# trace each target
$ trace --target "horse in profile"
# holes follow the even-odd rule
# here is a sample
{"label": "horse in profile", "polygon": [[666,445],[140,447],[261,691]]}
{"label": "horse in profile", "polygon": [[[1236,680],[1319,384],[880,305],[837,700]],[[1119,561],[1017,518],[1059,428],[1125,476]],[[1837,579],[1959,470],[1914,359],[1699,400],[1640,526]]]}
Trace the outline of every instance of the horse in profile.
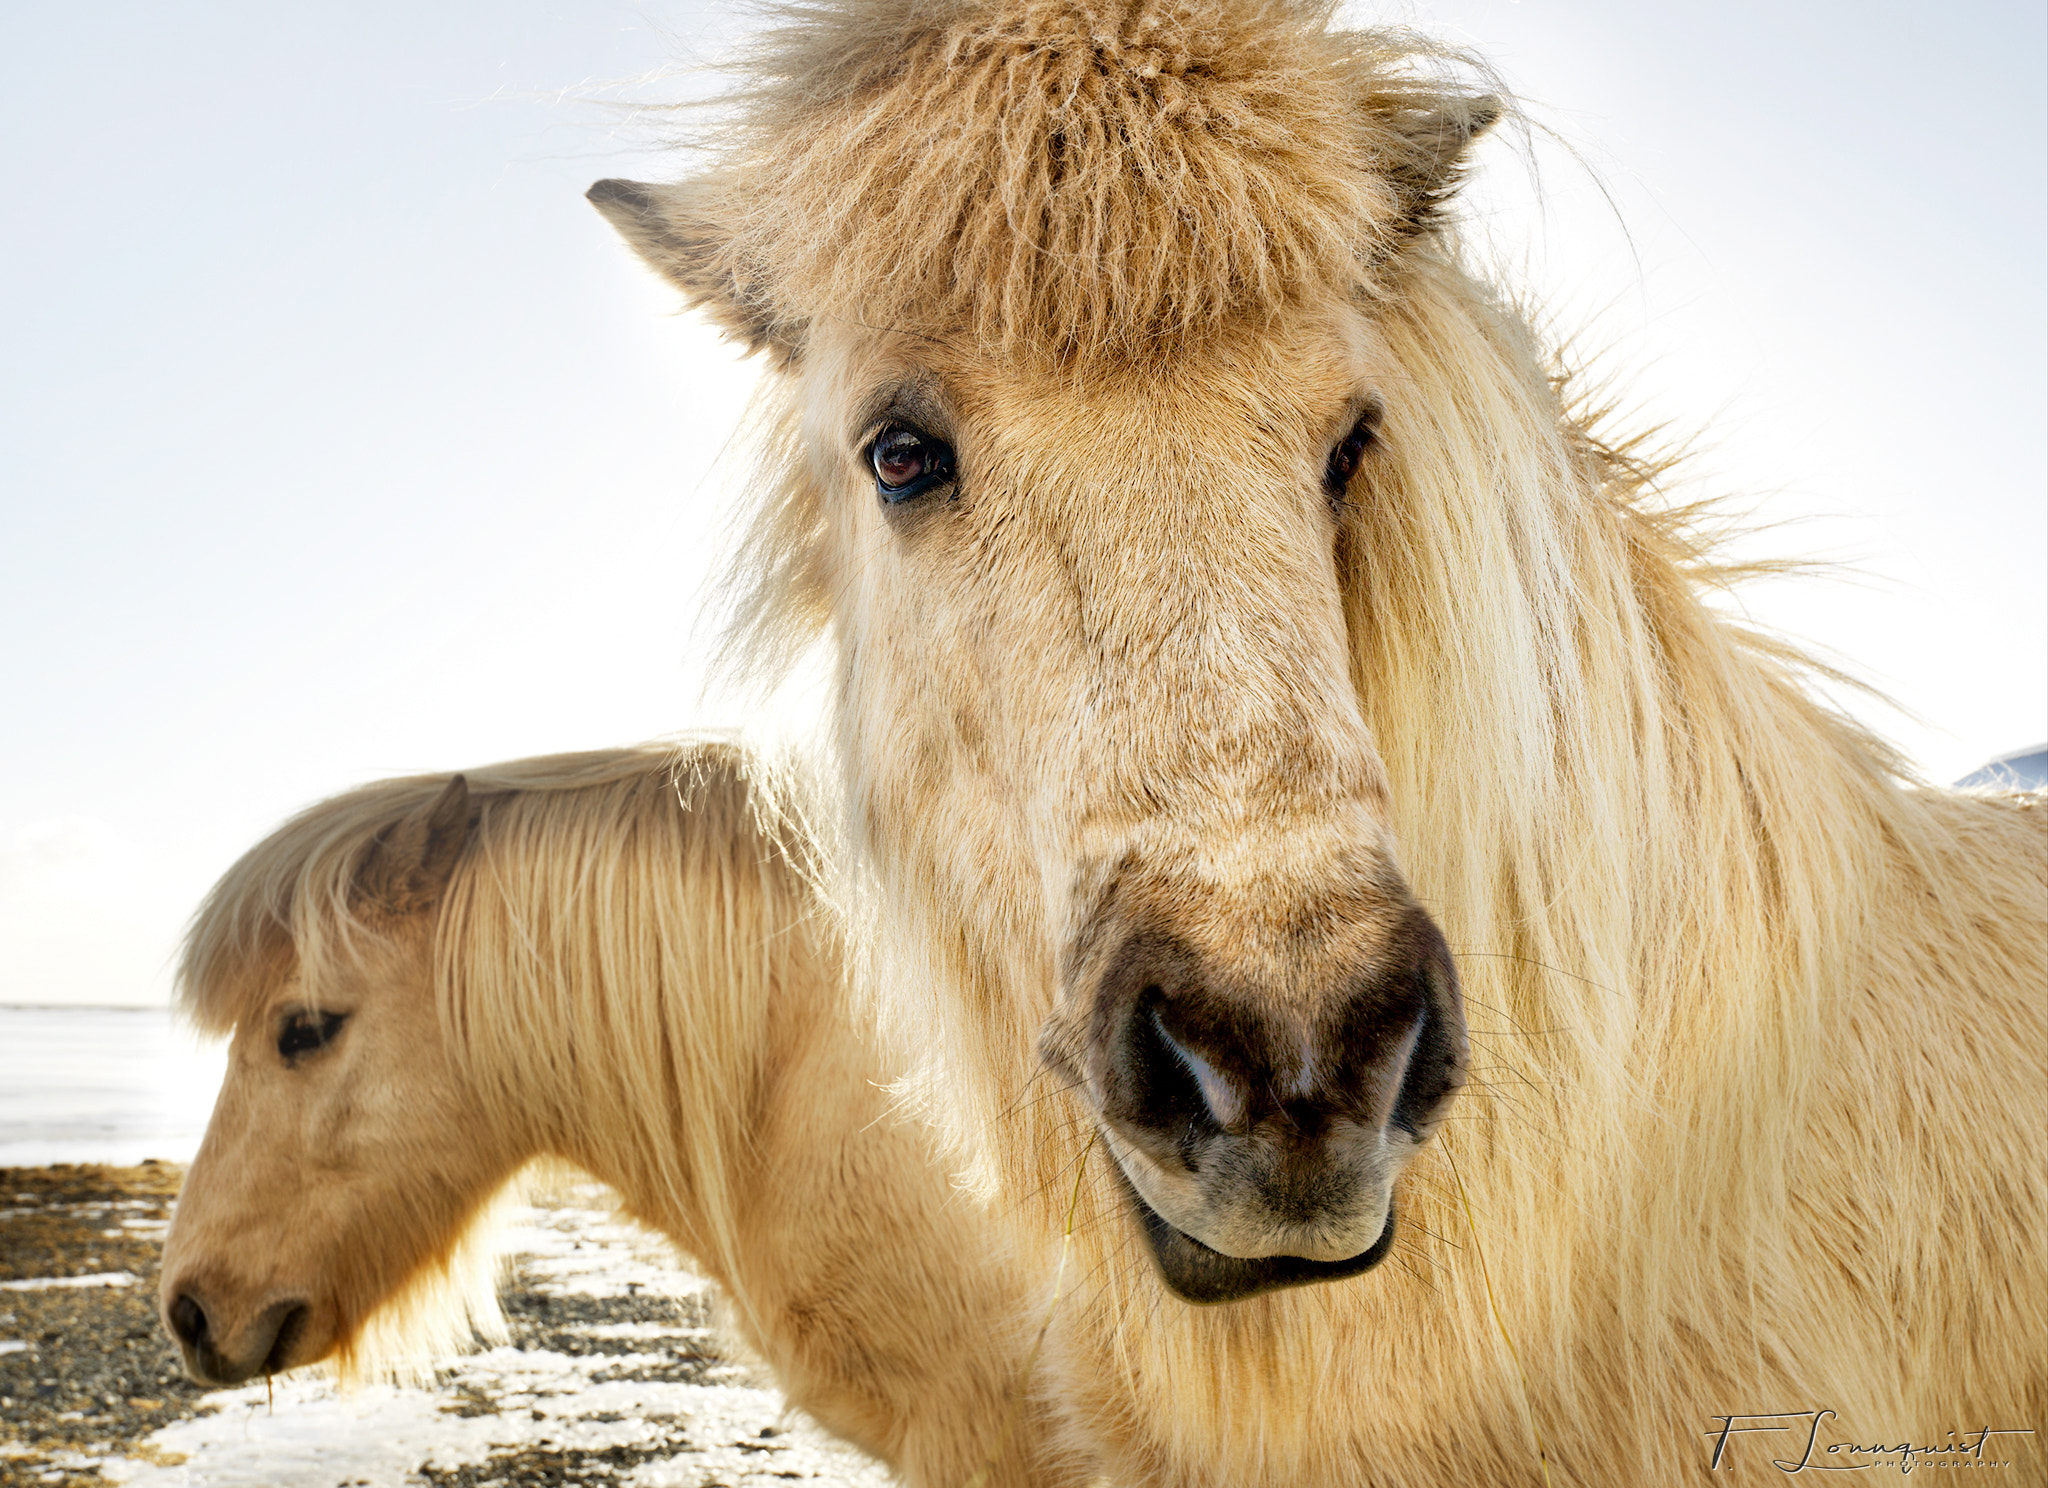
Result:
{"label": "horse in profile", "polygon": [[648,263],[774,371],[761,510],[738,571],[734,658],[766,679],[820,650],[834,671],[823,735],[838,806],[824,880],[847,925],[848,975],[909,1067],[901,1084],[1028,1284],[1047,1295],[1069,1234],[1080,1280],[1054,1311],[1041,1380],[1064,1439],[1118,1485],[1657,1484],[1696,1473],[1720,1419],[1819,1410],[1861,1442],[2038,1426],[2048,1405],[2048,1182],[2043,1160],[2044,815],[2027,801],[1925,789],[1881,742],[1815,697],[1794,649],[1736,625],[1706,601],[1734,575],[1642,449],[1575,405],[1541,337],[1460,248],[1454,197],[1472,145],[1506,107],[1468,63],[1402,32],[1342,29],[1316,0],[815,0],[747,52],[732,106],[681,183],[598,182],[590,197]]}
{"label": "horse in profile", "polygon": [[1026,1487],[1083,1481],[1053,1455],[1020,1386],[1025,1282],[950,1189],[921,1129],[892,1111],[881,1087],[892,1072],[852,1025],[834,924],[814,903],[802,866],[811,846],[782,796],[729,745],[705,744],[555,757],[365,786],[307,809],[249,852],[218,884],[196,917],[180,974],[185,1007],[204,1029],[235,1034],[228,1071],[210,1128],[181,1193],[162,1271],[163,1314],[196,1380],[219,1385],[331,1358],[348,1374],[498,1325],[488,1233],[493,1202],[534,1159],[565,1159],[616,1187],[630,1216],[669,1236],[724,1288],[733,1324],[797,1405],[916,1484]]}
{"label": "horse in profile", "polygon": [[[937,1461],[975,1462],[997,1398],[1024,1402],[1027,1449],[1123,1488],[1363,1488],[1367,1485],[1662,1485],[1796,1455],[1806,1415],[1866,1444],[2037,1429],[2048,1410],[2048,1176],[2042,1167],[2048,864],[2039,798],[1935,791],[1808,688],[1803,658],[1708,605],[1732,574],[1642,450],[1576,406],[1538,333],[1460,248],[1454,197],[1472,145],[1506,107],[1460,59],[1399,32],[1341,29],[1314,0],[820,0],[759,41],[697,173],[676,185],[600,181],[590,196],[650,265],[774,370],[761,507],[738,573],[734,661],[767,681],[820,651],[833,669],[813,812],[773,822],[698,797],[673,846],[636,854],[603,892],[664,896],[678,943],[721,948],[701,978],[719,1050],[761,1035],[746,1009],[800,983],[846,1018],[824,1041],[878,1035],[910,1196],[965,1242],[893,1256],[1011,1322],[938,1334],[923,1346],[945,1392],[913,1413]],[[558,985],[477,1014],[451,991],[413,1036],[461,1069],[520,1071],[488,1108],[521,1133],[588,1088],[628,1154],[570,1150],[746,1294],[754,1283],[690,1202],[747,1225],[735,1117],[670,1118],[693,1034],[669,1018],[553,1011]],[[264,978],[214,982],[204,918],[186,983],[205,1019],[242,1027],[230,1090],[297,1076],[289,1051],[328,1027],[296,998],[281,932]],[[881,1182],[854,1186],[774,1263],[783,1280],[829,1276],[817,1231],[882,1223],[896,1205]],[[301,1323],[215,1347],[245,1370],[325,1337],[310,1307]],[[355,1297],[431,1273],[451,1214]],[[194,1172],[188,1224],[235,1147],[228,1103]],[[531,914],[620,914],[572,882]],[[343,1185],[279,1175],[294,1205],[344,1204]],[[480,1196],[520,1150],[432,1190]],[[884,1296],[838,1326],[901,1338]],[[338,868],[313,898],[334,908],[352,893]]]}

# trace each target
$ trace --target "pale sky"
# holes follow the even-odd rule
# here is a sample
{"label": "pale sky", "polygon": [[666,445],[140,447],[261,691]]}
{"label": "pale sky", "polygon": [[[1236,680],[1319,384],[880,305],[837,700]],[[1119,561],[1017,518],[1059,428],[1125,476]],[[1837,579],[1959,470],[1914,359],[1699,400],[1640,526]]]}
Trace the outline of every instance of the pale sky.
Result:
{"label": "pale sky", "polygon": [[[0,345],[0,1002],[157,1002],[180,923],[215,875],[288,812],[374,776],[638,739],[732,717],[700,699],[703,588],[740,480],[721,455],[753,377],[626,254],[580,194],[598,176],[674,173],[605,102],[674,96],[676,83],[634,82],[670,62],[717,55],[732,14],[683,4],[445,0],[316,8],[239,3],[10,7],[0,19]],[[1488,234],[1649,417],[1698,436],[1700,488],[1739,493],[1771,529],[1753,548],[1851,563],[1861,578],[1764,587],[1744,600],[1754,618],[1810,638],[1922,717],[1870,712],[1938,780],[2048,735],[2048,368],[2047,34],[2038,0],[1927,7],[1888,3],[1661,5],[1594,0],[1415,0],[1362,13],[1443,34],[1487,54],[1549,130],[1533,179],[1515,140],[1488,143],[1475,207]]]}

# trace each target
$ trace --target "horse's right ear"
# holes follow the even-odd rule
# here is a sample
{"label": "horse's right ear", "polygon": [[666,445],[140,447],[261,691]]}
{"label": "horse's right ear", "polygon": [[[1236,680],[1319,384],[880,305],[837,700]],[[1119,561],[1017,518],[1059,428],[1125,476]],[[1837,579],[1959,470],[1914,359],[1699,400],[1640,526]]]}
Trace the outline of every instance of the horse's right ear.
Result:
{"label": "horse's right ear", "polygon": [[647,264],[681,290],[690,306],[706,311],[728,337],[742,343],[749,352],[768,351],[784,364],[794,360],[800,348],[794,328],[779,319],[764,295],[742,283],[735,270],[734,233],[722,210],[727,196],[715,183],[699,180],[670,185],[657,185],[618,179],[597,181],[585,195]]}
{"label": "horse's right ear", "polygon": [[379,833],[357,869],[351,899],[360,907],[399,916],[423,911],[440,901],[473,828],[466,777],[457,773],[437,797]]}

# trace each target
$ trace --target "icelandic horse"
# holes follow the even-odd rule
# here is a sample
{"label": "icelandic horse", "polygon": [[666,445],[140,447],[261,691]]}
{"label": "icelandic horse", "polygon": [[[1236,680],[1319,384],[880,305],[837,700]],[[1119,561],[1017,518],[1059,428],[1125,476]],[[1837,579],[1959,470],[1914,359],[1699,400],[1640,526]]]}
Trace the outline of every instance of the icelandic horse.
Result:
{"label": "icelandic horse", "polygon": [[493,1213],[534,1163],[569,1163],[613,1186],[626,1216],[670,1238],[723,1292],[728,1329],[770,1367],[788,1400],[919,1487],[1081,1488],[1083,1466],[1058,1454],[1022,1392],[1024,1287],[947,1181],[922,1128],[890,1107],[890,1068],[853,1022],[835,924],[811,890],[799,798],[729,743],[705,740],[508,762],[467,773],[378,781],[308,807],[242,856],[196,914],[178,976],[184,1010],[205,1031],[234,1034],[222,1092],[175,1209],[160,1285],[164,1321],[199,1384],[226,1385],[326,1360],[346,1379],[411,1368],[423,1354],[503,1330],[494,1290]]}
{"label": "icelandic horse", "polygon": [[[654,270],[773,371],[759,512],[735,577],[733,658],[759,677],[818,653],[831,669],[821,772],[837,789],[830,891],[848,923],[849,968],[877,1024],[909,1065],[902,1096],[1052,1318],[1034,1382],[1055,1430],[1120,1488],[1358,1488],[1687,1481],[1792,1460],[1810,1424],[1818,1445],[1905,1443],[1961,1459],[1974,1434],[2041,1427],[2048,1406],[2048,852],[2039,797],[1956,794],[1909,780],[1896,755],[1808,687],[1793,648],[1746,631],[1706,602],[1738,573],[1665,495],[1661,466],[1569,398],[1530,323],[1461,248],[1453,199],[1472,144],[1506,108],[1470,63],[1400,31],[1345,30],[1319,0],[814,0],[736,62],[739,82],[693,173],[675,185],[599,181],[590,198]],[[2043,1474],[2043,1448],[2018,1434],[1973,1438]]]}

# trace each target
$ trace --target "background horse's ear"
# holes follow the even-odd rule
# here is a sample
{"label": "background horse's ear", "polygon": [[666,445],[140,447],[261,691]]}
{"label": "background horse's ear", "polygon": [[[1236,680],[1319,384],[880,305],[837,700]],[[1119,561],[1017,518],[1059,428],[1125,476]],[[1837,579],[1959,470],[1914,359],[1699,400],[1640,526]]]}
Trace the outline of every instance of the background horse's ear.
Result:
{"label": "background horse's ear", "polygon": [[1439,97],[1426,107],[1418,107],[1409,101],[1368,100],[1367,109],[1381,129],[1381,144],[1386,151],[1385,174],[1401,199],[1402,223],[1411,237],[1429,229],[1463,183],[1471,147],[1507,113],[1507,104],[1494,94],[1464,97],[1453,95]]}
{"label": "background horse's ear", "polygon": [[700,180],[661,186],[616,178],[597,181],[585,194],[643,260],[681,290],[691,307],[705,310],[727,335],[753,352],[768,350],[783,364],[795,359],[801,347],[795,327],[778,318],[765,296],[747,287],[736,270],[735,235],[720,209],[726,195],[713,183]]}
{"label": "background horse's ear", "polygon": [[473,827],[466,777],[457,773],[435,799],[379,833],[357,871],[352,899],[360,906],[395,914],[422,912],[440,900]]}

